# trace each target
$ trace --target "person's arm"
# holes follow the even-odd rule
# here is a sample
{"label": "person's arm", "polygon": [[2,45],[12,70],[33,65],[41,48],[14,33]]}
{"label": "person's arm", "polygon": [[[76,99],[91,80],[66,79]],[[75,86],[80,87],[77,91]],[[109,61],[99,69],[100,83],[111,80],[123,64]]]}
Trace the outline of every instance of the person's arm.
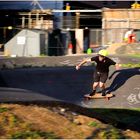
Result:
{"label": "person's arm", "polygon": [[91,62],[91,58],[89,58],[82,61],[82,62],[77,65],[76,66],[76,70],[79,70],[82,65],[88,62]]}
{"label": "person's arm", "polygon": [[121,66],[122,65],[118,63],[111,59],[108,61],[110,61],[110,65],[114,65],[116,70],[119,70]]}
{"label": "person's arm", "polygon": [[108,77],[109,81],[113,76],[114,74],[115,76],[115,73],[119,72],[121,67],[121,64],[116,63],[115,66],[116,71],[115,71]]}
{"label": "person's arm", "polygon": [[115,69],[118,70],[120,70],[121,66],[121,64],[117,63],[115,65]]}

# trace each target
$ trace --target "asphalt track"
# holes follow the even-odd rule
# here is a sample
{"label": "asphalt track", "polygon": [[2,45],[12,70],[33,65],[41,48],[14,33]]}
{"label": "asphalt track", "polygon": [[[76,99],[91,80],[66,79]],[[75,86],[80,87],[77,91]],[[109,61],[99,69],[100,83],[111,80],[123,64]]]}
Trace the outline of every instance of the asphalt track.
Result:
{"label": "asphalt track", "polygon": [[14,103],[15,102],[40,102],[55,101],[59,101],[79,105],[84,107],[93,108],[136,108],[140,107],[140,68],[136,68],[124,69],[117,71],[115,71],[114,67],[110,67],[110,72],[111,80],[108,79],[106,86],[115,96],[108,101],[104,99],[100,99],[92,100],[87,101],[83,99],[84,94],[86,94],[90,92],[92,88],[93,77],[94,67],[92,66],[85,66],[81,67],[81,69],[77,71],[74,66],[70,66],[66,67],[57,67],[35,68],[27,68],[8,70],[0,70],[0,103],[10,102]]}

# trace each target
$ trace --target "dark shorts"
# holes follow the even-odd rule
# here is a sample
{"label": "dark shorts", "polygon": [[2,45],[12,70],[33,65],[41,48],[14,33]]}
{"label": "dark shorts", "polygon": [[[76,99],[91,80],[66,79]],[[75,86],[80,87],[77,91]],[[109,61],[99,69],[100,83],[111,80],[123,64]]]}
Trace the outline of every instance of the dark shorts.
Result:
{"label": "dark shorts", "polygon": [[94,74],[94,82],[100,82],[105,83],[108,77],[108,72],[103,72],[103,73],[95,71]]}

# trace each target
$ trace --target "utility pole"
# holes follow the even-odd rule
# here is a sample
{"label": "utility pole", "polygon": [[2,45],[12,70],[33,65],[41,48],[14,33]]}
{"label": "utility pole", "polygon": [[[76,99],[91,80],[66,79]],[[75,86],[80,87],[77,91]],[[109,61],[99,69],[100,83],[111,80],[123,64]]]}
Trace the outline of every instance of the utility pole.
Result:
{"label": "utility pole", "polygon": [[28,17],[28,28],[31,28],[32,24],[31,13],[32,12],[29,12]]}
{"label": "utility pole", "polygon": [[22,28],[25,28],[25,16],[22,16]]}
{"label": "utility pole", "polygon": [[76,12],[76,28],[78,29],[80,25],[80,12]]}

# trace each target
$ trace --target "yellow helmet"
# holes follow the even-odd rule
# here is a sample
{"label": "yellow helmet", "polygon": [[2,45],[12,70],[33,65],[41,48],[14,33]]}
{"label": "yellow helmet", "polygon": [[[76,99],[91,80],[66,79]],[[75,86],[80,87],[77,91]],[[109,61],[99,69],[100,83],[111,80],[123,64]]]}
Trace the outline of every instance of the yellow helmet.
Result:
{"label": "yellow helmet", "polygon": [[108,51],[103,49],[104,50],[101,50],[97,53],[100,55],[105,57],[108,56]]}

